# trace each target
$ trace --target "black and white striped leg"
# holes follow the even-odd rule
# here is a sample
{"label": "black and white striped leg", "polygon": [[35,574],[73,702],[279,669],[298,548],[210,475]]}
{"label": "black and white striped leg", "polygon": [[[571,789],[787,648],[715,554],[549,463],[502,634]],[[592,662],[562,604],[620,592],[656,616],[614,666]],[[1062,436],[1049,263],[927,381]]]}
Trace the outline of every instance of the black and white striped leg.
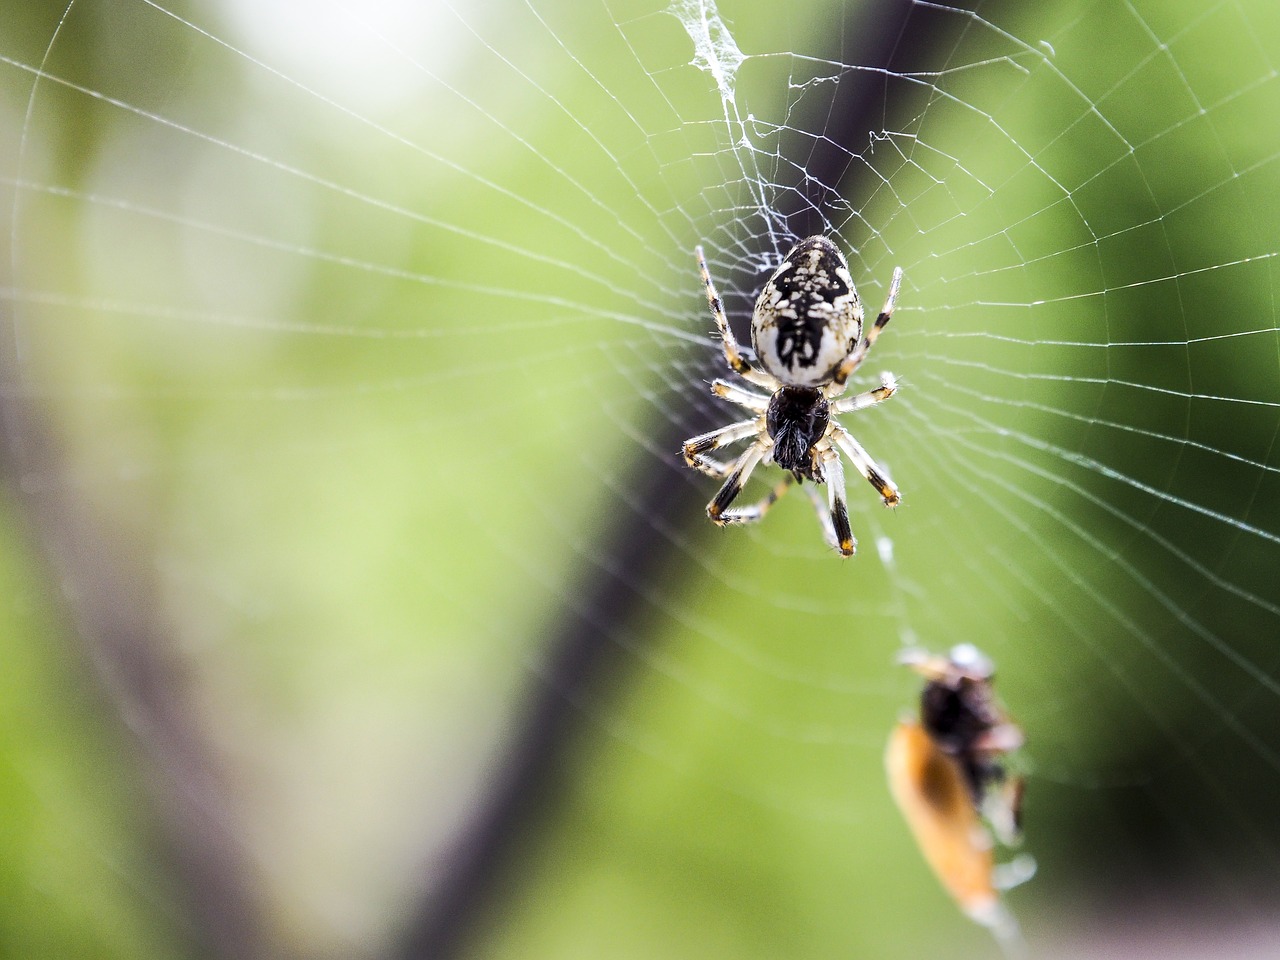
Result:
{"label": "black and white striped leg", "polygon": [[846,359],[838,367],[833,377],[833,382],[836,388],[834,395],[844,389],[847,379],[866,357],[882,330],[889,321],[895,308],[902,280],[902,269],[899,267],[894,269],[888,293],[880,314],[862,339]]}
{"label": "black and white striped leg", "polygon": [[864,409],[882,402],[893,396],[897,389],[897,382],[891,373],[886,372],[881,374],[881,386],[852,396],[842,398],[831,402],[829,410],[832,415],[836,415]]}
{"label": "black and white striped leg", "polygon": [[709,272],[701,245],[695,248],[699,269],[705,288],[710,309],[721,339],[726,362],[732,370],[749,381],[772,389],[777,382],[769,374],[756,370],[744,357],[730,327],[721,301]]}
{"label": "black and white striped leg", "polygon": [[768,441],[757,441],[748,448],[731,466],[725,482],[707,507],[707,515],[714,522],[721,525],[732,523],[740,519],[729,507],[741,492],[752,472],[768,450]]}
{"label": "black and white striped leg", "polygon": [[836,546],[843,557],[852,556],[856,551],[856,541],[853,536],[848,513],[844,472],[843,465],[838,452],[831,448],[824,457],[823,469],[828,490],[828,505]]}
{"label": "black and white striped leg", "polygon": [[852,435],[843,427],[834,424],[833,437],[853,465],[876,490],[881,496],[886,506],[896,506],[901,499],[898,489]]}
{"label": "black and white striped leg", "polygon": [[683,445],[683,454],[687,464],[709,475],[719,477],[724,476],[728,469],[728,465],[705,455],[710,452],[758,433],[757,420],[753,418],[728,425],[713,431],[686,440]]}
{"label": "black and white striped leg", "polygon": [[737,404],[756,413],[764,413],[769,405],[770,397],[754,393],[737,385],[721,379],[716,379],[712,384],[711,391],[717,396]]}
{"label": "black and white striped leg", "polygon": [[792,474],[786,473],[782,479],[766,496],[756,503],[746,507],[740,507],[725,511],[720,518],[720,523],[748,523],[760,520],[795,481]]}
{"label": "black and white striped leg", "polygon": [[[825,539],[830,546],[838,552],[841,548],[839,538],[835,530],[830,506],[817,485],[810,484],[802,487],[813,505]],[[856,551],[856,540],[853,545]]]}

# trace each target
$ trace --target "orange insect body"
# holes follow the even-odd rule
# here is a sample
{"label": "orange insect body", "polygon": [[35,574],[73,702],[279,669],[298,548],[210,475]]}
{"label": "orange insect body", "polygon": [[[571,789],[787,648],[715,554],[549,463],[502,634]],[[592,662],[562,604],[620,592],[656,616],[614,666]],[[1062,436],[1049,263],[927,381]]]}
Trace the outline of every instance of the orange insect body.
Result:
{"label": "orange insect body", "polygon": [[886,761],[890,789],[931,869],[963,910],[976,921],[992,927],[1002,915],[998,894],[993,882],[994,862],[991,841],[980,820],[957,760],[942,752],[917,721],[902,721],[894,729],[887,748]]}
{"label": "orange insect body", "polygon": [[974,646],[962,643],[944,657],[909,650],[902,661],[925,678],[918,718],[902,719],[892,731],[885,757],[890,790],[927,862],[950,895],[968,916],[993,930],[1009,946],[1019,940],[1016,923],[1000,902],[999,889],[1030,877],[1035,864],[1028,856],[999,867],[995,864],[991,828],[1005,845],[1018,842],[1023,779],[1007,775],[1002,758],[1023,743],[1022,731],[1006,716],[992,689],[994,666]]}

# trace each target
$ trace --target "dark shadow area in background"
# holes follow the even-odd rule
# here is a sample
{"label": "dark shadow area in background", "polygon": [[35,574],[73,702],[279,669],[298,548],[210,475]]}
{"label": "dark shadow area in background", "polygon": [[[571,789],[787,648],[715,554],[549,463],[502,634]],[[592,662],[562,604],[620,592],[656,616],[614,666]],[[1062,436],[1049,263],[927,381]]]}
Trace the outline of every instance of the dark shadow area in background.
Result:
{"label": "dark shadow area in background", "polygon": [[[171,883],[166,889],[173,902],[162,925],[181,940],[187,956],[217,960],[254,960],[272,955],[264,931],[261,897],[255,866],[227,801],[225,785],[212,748],[185,700],[185,666],[171,650],[172,633],[158,609],[150,546],[120,537],[80,484],[59,482],[69,474],[57,422],[39,396],[28,395],[17,350],[23,327],[12,306],[0,305],[0,476],[17,505],[52,606],[81,643],[72,651],[100,685],[103,700],[117,716],[121,741],[134,748],[120,763],[151,801],[141,845],[153,854]],[[6,13],[6,54],[32,65],[41,64],[56,37],[58,56],[84,70],[80,81],[100,88],[121,62],[103,54],[98,9],[75,7],[66,0],[34,0]],[[93,121],[88,98],[60,97],[58,114],[43,117],[42,135],[68,143],[50,153],[66,160],[65,178],[76,183],[96,158],[103,129]],[[162,84],[165,71],[182,69],[186,50],[170,49],[150,62],[154,82]],[[21,205],[22,189],[13,186],[9,207],[0,206],[7,240],[17,242],[9,214]],[[61,92],[55,82],[31,77],[26,94]],[[6,273],[23,255],[0,241],[0,260]],[[81,262],[71,253],[61,265],[71,279]],[[6,158],[21,173],[21,156]]]}
{"label": "dark shadow area in background", "polygon": [[[111,534],[90,504],[79,497],[82,488],[49,480],[66,475],[64,459],[36,401],[20,396],[11,351],[0,351],[0,383],[14,389],[0,389],[0,477],[21,507],[51,598],[81,641],[80,654],[120,720],[120,737],[134,747],[124,764],[133,764],[153,807],[152,835],[145,838],[174,880],[170,892],[183,913],[177,928],[192,956],[220,960],[250,960],[272,955],[265,948],[259,894],[251,857],[234,822],[214,752],[186,705],[184,665],[169,652],[171,634],[157,613],[153,580],[137,544],[126,544]],[[0,310],[0,326],[12,334],[14,319]]]}

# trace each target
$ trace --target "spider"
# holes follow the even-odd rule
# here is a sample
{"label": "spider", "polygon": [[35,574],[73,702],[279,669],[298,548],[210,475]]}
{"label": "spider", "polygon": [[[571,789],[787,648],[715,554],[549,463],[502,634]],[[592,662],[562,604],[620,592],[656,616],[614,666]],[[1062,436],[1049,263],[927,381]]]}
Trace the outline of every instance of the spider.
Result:
{"label": "spider", "polygon": [[[698,265],[729,368],[745,380],[768,391],[768,396],[717,378],[711,392],[752,412],[751,417],[684,441],[684,459],[691,467],[725,481],[707,507],[707,516],[718,525],[759,521],[792,483],[827,484],[829,494],[825,503],[815,487],[806,487],[827,541],[845,557],[853,556],[857,548],[849,520],[840,450],[879,493],[887,507],[901,502],[898,489],[835,416],[873,406],[893,396],[898,386],[892,374],[882,373],[880,386],[853,396],[841,397],[853,372],[859,367],[892,314],[901,284],[902,268],[895,268],[883,309],[863,337],[863,310],[844,256],[827,237],[813,236],[798,242],[770,277],[754,306],[750,334],[758,365],[749,361],[733,335],[700,246],[696,248]],[[731,507],[756,466],[771,461],[788,472],[766,497],[751,506]],[[707,456],[712,450],[744,440],[751,441],[744,451],[728,463]]]}

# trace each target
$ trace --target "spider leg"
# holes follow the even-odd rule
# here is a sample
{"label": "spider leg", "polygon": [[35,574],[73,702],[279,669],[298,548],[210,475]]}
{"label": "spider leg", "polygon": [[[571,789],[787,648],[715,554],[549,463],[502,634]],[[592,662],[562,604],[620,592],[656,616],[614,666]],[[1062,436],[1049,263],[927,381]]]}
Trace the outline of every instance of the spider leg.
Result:
{"label": "spider leg", "polygon": [[901,498],[898,489],[884,474],[881,469],[852,435],[843,427],[832,421],[832,435],[839,446],[854,466],[880,494],[886,506],[896,506]]}
{"label": "spider leg", "polygon": [[866,334],[836,370],[832,381],[835,388],[832,395],[842,392],[848,378],[865,358],[884,327],[889,321],[895,308],[902,280],[902,271],[899,267],[894,269],[888,293],[881,311],[871,327]]}
{"label": "spider leg", "polygon": [[858,394],[831,402],[829,409],[831,416],[863,409],[884,401],[893,396],[897,389],[897,382],[891,373],[885,372],[881,374],[881,386]]}
{"label": "spider leg", "polygon": [[682,447],[685,460],[688,465],[712,476],[724,476],[729,468],[726,464],[704,455],[709,452],[751,436],[759,432],[758,417],[731,424],[713,431],[686,440]]}
{"label": "spider leg", "polygon": [[813,505],[824,534],[825,539],[833,549],[839,549],[839,541],[835,532],[830,509],[827,503],[819,492],[817,485],[810,484],[802,487],[804,491],[811,501]]}
{"label": "spider leg", "polygon": [[724,462],[708,456],[701,456],[693,466],[704,474],[717,478],[723,478],[734,468],[736,461]]}
{"label": "spider leg", "polygon": [[756,370],[743,355],[730,327],[723,307],[723,303],[717,292],[707,266],[702,247],[698,245],[695,249],[700,273],[705,287],[710,309],[720,335],[726,362],[732,370],[749,381],[765,387],[772,387],[774,380],[769,374]]}
{"label": "spider leg", "polygon": [[[824,499],[817,485],[807,485],[802,488],[810,499],[823,531],[824,537],[830,546],[841,553],[844,557],[852,556],[856,551],[857,542],[848,526],[847,510],[843,510],[845,504],[843,482],[838,485],[839,493],[839,502],[842,509],[846,528],[843,537],[837,532],[831,504],[828,499]],[[829,487],[828,498],[832,498],[837,487]]]}
{"label": "spider leg", "polygon": [[823,457],[823,469],[828,490],[828,508],[837,548],[844,557],[852,556],[856,551],[856,541],[853,536],[848,514],[846,495],[844,470],[838,452],[828,446]]}
{"label": "spider leg", "polygon": [[733,512],[726,513],[733,502],[740,493],[752,472],[769,449],[769,442],[766,438],[757,441],[747,448],[729,468],[730,471],[724,483],[707,507],[707,515],[713,522],[722,525],[734,522],[739,519]]}
{"label": "spider leg", "polygon": [[769,405],[770,398],[745,389],[740,386],[717,378],[712,384],[712,393],[719,397],[730,401],[757,413],[764,413]]}
{"label": "spider leg", "polygon": [[741,507],[726,511],[721,515],[719,523],[745,523],[759,521],[774,503],[784,494],[795,481],[793,475],[788,472],[783,477],[767,495],[756,503],[746,507]]}

